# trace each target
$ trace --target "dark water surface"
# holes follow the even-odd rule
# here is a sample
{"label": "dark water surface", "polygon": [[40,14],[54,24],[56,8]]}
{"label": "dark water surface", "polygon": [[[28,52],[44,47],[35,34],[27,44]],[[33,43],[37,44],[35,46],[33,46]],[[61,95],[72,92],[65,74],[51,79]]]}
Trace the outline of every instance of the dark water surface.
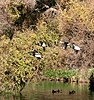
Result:
{"label": "dark water surface", "polygon": [[[71,84],[67,83],[57,82],[41,81],[43,82],[40,82],[36,84],[28,84],[22,92],[22,94],[17,96],[18,95],[14,96],[16,95],[8,95],[10,94],[6,95],[0,96],[0,100],[94,100],[94,93],[89,91],[89,89],[88,84],[82,84],[84,83],[78,84],[74,84],[76,83]],[[52,91],[53,89],[56,90],[62,90],[62,93],[54,93],[53,95]],[[71,90],[75,90],[75,93],[73,94],[69,94],[69,91],[73,91]]]}

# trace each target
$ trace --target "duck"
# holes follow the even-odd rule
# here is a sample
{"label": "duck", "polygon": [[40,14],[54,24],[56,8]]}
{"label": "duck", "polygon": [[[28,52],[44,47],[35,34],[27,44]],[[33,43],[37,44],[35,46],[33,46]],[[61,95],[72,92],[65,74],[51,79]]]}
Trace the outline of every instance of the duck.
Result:
{"label": "duck", "polygon": [[73,90],[68,92],[70,93],[68,94],[73,94],[77,93]]}
{"label": "duck", "polygon": [[58,93],[57,92],[56,90],[52,90],[53,95],[54,93]]}
{"label": "duck", "polygon": [[64,49],[68,49],[67,48],[69,45],[68,41],[64,41]]}
{"label": "duck", "polygon": [[33,52],[33,56],[37,58],[37,59],[41,59],[42,57],[40,53],[38,53],[35,49]]}
{"label": "duck", "polygon": [[82,49],[74,43],[72,43],[72,49],[77,53]]}
{"label": "duck", "polygon": [[47,47],[45,42],[40,41],[40,45],[41,47],[42,45],[44,52],[46,47]]}
{"label": "duck", "polygon": [[60,41],[61,44],[63,44],[63,48],[66,50],[69,45],[70,45],[68,41],[63,41],[65,42]]}
{"label": "duck", "polygon": [[58,90],[60,89],[56,90],[52,90],[53,95],[55,93],[62,93],[62,90]]}

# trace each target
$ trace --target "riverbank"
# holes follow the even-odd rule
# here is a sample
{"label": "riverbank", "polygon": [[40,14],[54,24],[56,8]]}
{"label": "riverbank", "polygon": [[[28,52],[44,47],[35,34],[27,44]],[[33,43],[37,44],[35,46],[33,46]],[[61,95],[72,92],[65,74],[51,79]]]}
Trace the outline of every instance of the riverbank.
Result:
{"label": "riverbank", "polygon": [[[31,83],[36,85],[37,83],[42,82],[48,82],[53,81],[51,82],[56,82],[64,84],[64,83],[73,84],[77,84],[79,85],[84,84],[88,84],[88,87],[91,86],[90,83],[92,74],[94,74],[94,68],[91,68],[87,69],[47,69],[42,71],[44,72],[41,72],[41,76],[40,74],[39,76],[37,72],[37,76],[33,77],[33,78],[32,80],[27,82],[24,87],[23,90],[24,92],[24,88],[26,88],[30,83],[31,85]],[[19,96],[19,93],[23,92],[21,91],[17,91],[19,90],[14,91],[14,90],[10,88],[9,90],[6,89],[2,91],[0,91],[0,94],[4,95],[5,94],[14,94],[12,95],[18,94]],[[18,88],[21,88],[21,84],[20,87]]]}
{"label": "riverbank", "polygon": [[81,69],[65,69],[67,70],[63,69],[49,69],[45,71],[44,71],[42,79],[43,80],[56,81],[69,82],[84,83],[89,83],[91,74],[94,73],[94,68],[84,69],[85,68]]}

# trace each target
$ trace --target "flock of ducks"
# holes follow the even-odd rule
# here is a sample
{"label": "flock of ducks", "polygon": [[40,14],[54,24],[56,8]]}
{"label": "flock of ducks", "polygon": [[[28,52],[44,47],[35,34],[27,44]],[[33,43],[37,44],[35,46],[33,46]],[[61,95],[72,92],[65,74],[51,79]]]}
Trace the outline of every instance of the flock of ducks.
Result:
{"label": "flock of ducks", "polygon": [[70,46],[70,48],[72,48],[75,52],[76,53],[77,53],[82,49],[74,43],[70,43],[67,41],[63,41],[65,42],[60,41],[61,44],[63,44],[63,48],[66,49],[68,48],[66,47]]}
{"label": "flock of ducks", "polygon": [[[58,90],[60,89],[56,90],[52,90],[52,94],[61,93],[62,93],[62,90]],[[77,92],[73,90],[71,91],[69,91],[69,95],[74,94]]]}
{"label": "flock of ducks", "polygon": [[[37,59],[41,59],[42,57],[40,53],[38,52],[36,51],[38,50],[34,50],[33,52],[33,56],[37,58]],[[46,47],[47,47],[45,43],[45,42],[40,41],[39,47],[40,46],[43,48],[44,52]]]}
{"label": "flock of ducks", "polygon": [[[66,50],[69,45],[71,49],[72,48],[75,52],[76,54],[82,49],[74,43],[72,43],[70,44],[69,42],[65,41],[64,42],[60,41],[61,44],[63,44],[63,48]],[[33,56],[37,58],[37,59],[41,59],[42,57],[40,53],[38,53],[35,49],[33,52]],[[39,47],[40,45],[43,49],[45,52],[46,47],[47,47],[45,42],[40,41]]]}

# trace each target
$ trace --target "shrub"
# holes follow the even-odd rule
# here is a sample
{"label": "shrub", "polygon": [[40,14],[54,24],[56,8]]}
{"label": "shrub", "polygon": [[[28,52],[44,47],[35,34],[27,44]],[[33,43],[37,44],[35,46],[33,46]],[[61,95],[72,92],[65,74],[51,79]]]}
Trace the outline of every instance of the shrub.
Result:
{"label": "shrub", "polygon": [[[58,48],[53,48],[56,46],[55,41],[59,39],[58,35],[56,33],[49,30],[49,35],[47,32],[47,27],[43,25],[40,25],[35,34],[33,31],[29,30],[28,30],[23,33],[18,31],[14,36],[12,40],[10,42],[9,39],[2,36],[1,47],[0,51],[4,50],[4,52],[0,54],[1,58],[1,63],[2,61],[1,67],[2,65],[2,71],[1,75],[2,85],[1,87],[5,90],[10,90],[20,92],[22,91],[28,81],[30,81],[35,75],[38,79],[38,77],[43,70],[48,67],[57,66],[58,64],[59,53]],[[43,58],[39,60],[33,56],[33,51],[36,50],[41,54]],[[46,43],[47,47],[46,46],[46,51],[43,51],[43,48],[39,45],[40,41],[42,41]],[[42,28],[43,26],[43,30]],[[6,57],[5,55],[6,53]]]}

